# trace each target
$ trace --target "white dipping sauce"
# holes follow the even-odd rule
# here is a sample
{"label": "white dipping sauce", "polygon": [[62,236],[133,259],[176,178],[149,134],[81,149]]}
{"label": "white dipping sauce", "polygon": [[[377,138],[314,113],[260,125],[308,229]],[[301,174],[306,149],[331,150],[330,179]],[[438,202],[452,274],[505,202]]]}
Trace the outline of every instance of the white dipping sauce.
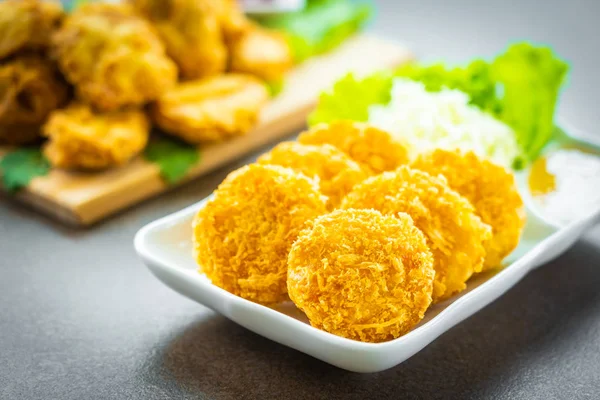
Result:
{"label": "white dipping sauce", "polygon": [[546,158],[546,171],[555,176],[555,186],[554,190],[544,195],[536,197],[542,207],[543,213],[553,220],[562,224],[567,224],[585,217],[600,208],[600,157],[577,150],[563,149],[549,154]]}

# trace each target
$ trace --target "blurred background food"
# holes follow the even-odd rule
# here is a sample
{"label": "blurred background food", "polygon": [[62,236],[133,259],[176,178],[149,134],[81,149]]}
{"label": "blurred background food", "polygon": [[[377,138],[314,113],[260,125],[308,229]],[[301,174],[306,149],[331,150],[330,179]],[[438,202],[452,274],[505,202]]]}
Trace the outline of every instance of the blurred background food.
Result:
{"label": "blurred background food", "polygon": [[[309,0],[305,9],[293,13],[265,15],[251,18],[245,14],[236,0],[86,0],[75,1],[7,0],[0,3],[0,145],[36,145],[32,149],[17,148],[12,151],[44,152],[34,159],[44,159],[53,167],[69,170],[99,170],[122,165],[146,150],[148,162],[157,162],[165,148],[169,148],[168,158],[179,150],[182,160],[199,159],[188,155],[195,146],[243,135],[252,130],[262,109],[285,85],[286,74],[297,63],[333,48],[359,29],[370,14],[371,6],[344,0]],[[158,162],[163,176],[169,183],[184,176],[191,163],[183,161],[177,175],[162,169],[163,163]],[[1,171],[5,185],[16,164],[4,163]],[[161,141],[175,141],[167,146],[159,145],[150,150],[147,144],[156,144],[155,135]],[[149,135],[153,124],[160,132]],[[29,169],[41,174],[48,170]]]}

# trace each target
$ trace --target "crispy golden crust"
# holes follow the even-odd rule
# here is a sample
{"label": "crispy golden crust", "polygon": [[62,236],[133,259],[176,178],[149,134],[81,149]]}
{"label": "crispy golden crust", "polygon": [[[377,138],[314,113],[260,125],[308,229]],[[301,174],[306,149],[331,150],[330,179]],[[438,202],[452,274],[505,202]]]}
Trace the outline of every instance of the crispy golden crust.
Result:
{"label": "crispy golden crust", "polygon": [[182,77],[189,79],[196,79],[219,74],[225,70],[227,62],[227,52],[222,31],[220,10],[216,3],[220,3],[224,0],[131,0],[135,8],[153,23],[165,44],[169,56],[177,63]]}
{"label": "crispy golden crust", "polygon": [[492,227],[493,237],[484,243],[486,254],[483,270],[499,266],[504,258],[514,250],[518,244],[526,219],[524,205],[516,185],[514,175],[502,167],[477,157],[473,152],[462,153],[458,151],[436,150],[422,155],[415,160],[413,167],[434,175],[443,175],[447,180],[450,187],[466,198],[472,203],[483,222],[488,224]]}
{"label": "crispy golden crust", "polygon": [[98,113],[91,110],[89,106],[81,104],[74,104],[65,109],[54,111],[43,128],[44,134],[49,140],[44,148],[45,155],[53,166],[71,169],[101,169],[124,164],[141,151],[146,145],[149,134],[149,122],[145,114],[140,110],[119,111],[104,113]]}
{"label": "crispy golden crust", "polygon": [[48,47],[52,33],[56,30],[64,14],[60,2],[56,1],[28,0],[6,0],[0,2],[0,59],[8,56],[25,49],[32,50],[40,50]]}
{"label": "crispy golden crust", "polygon": [[197,214],[193,223],[195,253],[200,269],[216,285],[234,294],[255,302],[266,304],[280,302],[287,298],[286,278],[287,272],[287,257],[291,246],[300,231],[312,219],[326,212],[325,201],[312,180],[289,169],[278,166],[252,164],[231,173],[215,192],[214,197]]}
{"label": "crispy golden crust", "polygon": [[343,197],[350,192],[356,184],[366,179],[368,175],[360,166],[340,150],[330,145],[305,145],[295,142],[285,142],[278,145],[271,151],[258,159],[258,163],[285,166],[312,178],[317,178],[321,192],[328,197],[328,205],[330,209],[338,207]]}
{"label": "crispy golden crust", "polygon": [[230,67],[231,71],[251,74],[268,81],[278,81],[282,80],[286,72],[292,67],[293,63],[292,54],[286,39],[281,33],[268,30],[256,25],[252,25],[230,42],[230,48],[231,53]]}
{"label": "crispy golden crust", "polygon": [[152,115],[157,125],[167,132],[193,144],[211,141],[218,141],[245,134],[255,125],[260,111],[269,99],[269,94],[264,84],[257,79],[248,75],[228,74],[196,81],[190,81],[182,83],[166,93],[152,106]]}
{"label": "crispy golden crust", "polygon": [[40,135],[40,128],[51,111],[65,104],[68,98],[68,89],[66,84],[60,77],[57,71],[49,61],[37,55],[22,55],[0,66],[0,144],[20,145],[36,141]]}
{"label": "crispy golden crust", "polygon": [[339,121],[328,124],[320,124],[301,134],[298,139],[299,143],[316,145],[321,144],[330,144],[338,148],[347,154],[355,161],[367,168],[374,174],[392,170],[409,162],[408,152],[406,146],[392,138],[389,133],[363,123],[347,121]]}
{"label": "crispy golden crust", "polygon": [[395,171],[383,173],[355,186],[353,191],[342,201],[342,208],[370,208],[378,210],[385,214],[396,214],[401,211],[409,214],[418,228],[425,234],[434,256],[436,275],[434,283],[433,296],[434,302],[449,298],[452,294],[462,291],[466,287],[465,283],[473,273],[481,271],[485,255],[483,241],[491,239],[491,228],[477,217],[473,206],[464,198],[448,187],[444,177],[434,177],[424,172],[402,166]]}
{"label": "crispy golden crust", "polygon": [[414,226],[410,217],[403,213],[385,216],[374,210],[350,210],[337,210],[318,218],[299,237],[292,247],[288,260],[288,290],[290,298],[307,316],[313,326],[343,337],[368,342],[380,342],[396,338],[410,331],[422,318],[432,299],[432,285],[434,276],[433,257],[426,243],[425,236]]}
{"label": "crispy golden crust", "polygon": [[62,27],[53,37],[52,56],[56,58],[62,71],[66,77],[76,88],[78,97],[102,111],[110,111],[129,106],[138,106],[157,98],[176,83],[177,71],[175,64],[166,56],[164,47],[152,26],[137,14],[127,4],[89,3],[78,8],[66,18]]}

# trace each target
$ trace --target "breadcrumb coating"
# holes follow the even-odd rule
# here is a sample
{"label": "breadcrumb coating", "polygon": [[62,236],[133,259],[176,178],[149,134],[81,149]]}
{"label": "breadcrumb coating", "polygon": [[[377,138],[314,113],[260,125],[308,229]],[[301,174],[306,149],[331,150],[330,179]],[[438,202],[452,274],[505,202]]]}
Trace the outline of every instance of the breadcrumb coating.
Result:
{"label": "breadcrumb coating", "polygon": [[402,166],[395,171],[383,173],[355,186],[353,190],[342,202],[342,208],[369,209],[378,210],[385,214],[395,215],[400,212],[404,212],[411,216],[415,224],[426,236],[434,257],[434,266],[436,273],[433,291],[434,302],[443,300],[466,288],[466,282],[474,272],[482,271],[485,254],[483,242],[491,238],[491,228],[476,215],[474,207],[463,197],[449,187],[444,176],[435,177],[421,171]]}
{"label": "breadcrumb coating", "polygon": [[44,154],[54,167],[73,169],[101,169],[124,164],[141,151],[145,146],[148,140],[150,124],[145,114],[140,110],[117,111],[105,113],[99,113],[92,110],[88,105],[74,104],[64,109],[55,111],[50,116],[43,128],[44,133],[49,139],[44,148]]}
{"label": "breadcrumb coating", "polygon": [[268,102],[269,94],[264,84],[258,79],[248,75],[234,74],[229,74],[200,80],[183,82],[163,95],[152,107],[153,120],[166,132],[182,139],[192,144],[198,144],[204,142],[219,141],[246,134],[255,125],[262,107]]}
{"label": "breadcrumb coating", "polygon": [[517,246],[526,221],[526,215],[523,201],[517,189],[514,175],[501,166],[480,158],[473,152],[463,153],[459,151],[436,150],[419,156],[415,161],[413,167],[434,175],[443,175],[447,180],[450,187],[469,200],[474,206],[477,213],[483,222],[491,226],[493,235],[491,239],[484,242],[486,256],[483,270],[499,266],[504,258],[514,250]]}
{"label": "breadcrumb coating", "polygon": [[68,100],[69,89],[52,63],[38,55],[29,54],[18,56],[0,65],[0,144],[21,145],[33,142],[39,139],[41,127],[50,112],[64,105]]}
{"label": "breadcrumb coating", "polygon": [[157,98],[164,92],[175,84],[177,77],[177,67],[167,56],[163,45],[153,27],[135,12],[127,3],[88,3],[79,7],[66,18],[62,26],[53,38],[52,55],[57,61],[67,80],[75,86],[78,97],[101,111],[110,111],[129,106],[141,105]]}
{"label": "breadcrumb coating", "polygon": [[22,50],[43,50],[48,47],[52,33],[56,30],[64,14],[61,3],[57,1],[27,0],[5,0],[0,2],[0,59],[14,54]]}
{"label": "breadcrumb coating", "polygon": [[198,212],[193,223],[195,256],[201,271],[216,285],[236,295],[261,304],[273,304],[287,299],[287,257],[291,246],[307,222],[326,212],[325,198],[319,192],[314,181],[290,169],[279,166],[252,164],[231,173],[214,193],[214,197]]}
{"label": "breadcrumb coating", "polygon": [[283,79],[285,74],[293,65],[292,53],[285,36],[278,32],[266,29],[252,23],[242,34],[231,41],[230,48],[231,56],[230,65],[230,69],[235,72],[248,73],[259,77],[267,81],[279,81]]}
{"label": "breadcrumb coating", "polygon": [[379,211],[347,209],[335,211],[317,218],[309,229],[305,230],[293,245],[288,258],[288,290],[291,300],[305,313],[313,326],[343,337],[368,342],[381,342],[396,338],[410,331],[423,317],[432,300],[432,285],[434,277],[433,258],[422,232],[414,226],[412,219],[405,213],[383,216]]}
{"label": "breadcrumb coating", "polygon": [[182,77],[186,79],[198,79],[218,74],[225,71],[227,63],[227,49],[225,45],[222,29],[220,9],[224,7],[223,0],[129,0],[139,12],[151,21],[156,28],[162,40],[165,44],[168,55],[175,61],[179,68]]}
{"label": "breadcrumb coating", "polygon": [[330,144],[340,149],[361,165],[369,170],[374,175],[386,171],[390,171],[409,162],[407,147],[395,139],[388,133],[364,123],[348,121],[339,121],[328,124],[320,124],[300,134],[298,141],[303,144],[317,145],[322,144]]}
{"label": "breadcrumb coating", "polygon": [[276,165],[290,168],[307,176],[318,180],[321,192],[328,197],[328,204],[329,210],[338,207],[343,197],[349,193],[356,184],[366,179],[368,175],[361,167],[342,151],[330,145],[305,145],[295,142],[285,142],[280,144],[268,153],[263,155],[258,159],[258,163]]}

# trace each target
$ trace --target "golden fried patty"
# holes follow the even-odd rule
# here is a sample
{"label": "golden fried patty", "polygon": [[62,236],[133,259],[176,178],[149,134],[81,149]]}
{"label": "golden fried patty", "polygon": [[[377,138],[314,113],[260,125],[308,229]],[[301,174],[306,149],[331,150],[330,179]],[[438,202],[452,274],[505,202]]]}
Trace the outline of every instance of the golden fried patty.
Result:
{"label": "golden fried patty", "polygon": [[326,212],[325,198],[320,193],[312,180],[287,168],[278,166],[253,164],[239,169],[230,174],[214,193],[214,197],[196,215],[193,226],[193,236],[196,258],[202,272],[216,285],[234,294],[255,302],[266,304],[280,302],[287,298],[286,278],[287,274],[287,257],[291,246],[307,222]]}
{"label": "golden fried patty", "polygon": [[288,290],[290,298],[305,313],[313,326],[337,335],[361,341],[380,342],[396,338],[410,331],[423,317],[425,311],[431,302],[432,286],[434,275],[433,258],[422,232],[414,226],[410,217],[403,213],[385,216],[374,210],[350,210],[337,210],[316,219],[310,228],[302,233],[292,247],[288,260]]}
{"label": "golden fried patty", "polygon": [[481,271],[485,255],[483,242],[491,238],[491,228],[476,216],[474,208],[469,201],[448,187],[445,178],[432,176],[422,171],[403,166],[395,171],[381,174],[358,184],[342,203],[342,208],[371,209],[378,210],[385,214],[395,215],[400,212],[404,212],[411,216],[416,226],[425,234],[434,256],[436,273],[433,292],[434,301],[445,299],[455,293],[462,291],[466,287],[465,283],[473,273]]}

